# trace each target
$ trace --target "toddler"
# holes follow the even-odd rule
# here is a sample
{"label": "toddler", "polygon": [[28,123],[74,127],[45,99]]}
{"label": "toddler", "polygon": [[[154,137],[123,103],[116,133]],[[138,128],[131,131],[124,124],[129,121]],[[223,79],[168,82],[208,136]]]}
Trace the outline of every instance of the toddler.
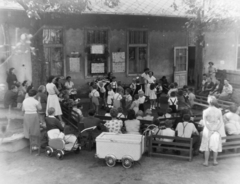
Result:
{"label": "toddler", "polygon": [[151,84],[150,87],[149,93],[150,105],[150,110],[155,109],[155,102],[157,98],[156,93],[156,91],[155,84]]}
{"label": "toddler", "polygon": [[107,100],[107,107],[111,108],[113,104],[113,97],[115,93],[114,92],[112,89],[111,85],[108,85],[107,87],[108,91]]}
{"label": "toddler", "polygon": [[141,86],[140,81],[138,77],[136,80],[136,88],[133,94],[133,98],[137,93],[138,95],[138,91],[142,90],[142,84]]}
{"label": "toddler", "polygon": [[115,93],[117,88],[118,87],[116,79],[117,78],[113,76],[112,78],[112,82],[110,84],[112,88],[112,89]]}
{"label": "toddler", "polygon": [[176,96],[176,92],[174,91],[172,91],[168,100],[169,107],[170,107],[172,111],[170,112],[175,113],[176,113],[178,108],[178,104],[177,106],[178,102],[178,98]]}
{"label": "toddler", "polygon": [[140,109],[143,113],[145,110],[144,104],[145,102],[146,96],[144,96],[144,93],[141,89],[139,92],[138,90],[139,100],[139,111]]}
{"label": "toddler", "polygon": [[125,97],[124,95],[125,101],[125,108],[127,109],[131,106],[132,100],[132,96],[130,95],[131,91],[132,90],[128,88],[128,89],[125,90]]}
{"label": "toddler", "polygon": [[137,93],[134,97],[134,100],[131,105],[130,109],[133,109],[135,111],[135,115],[139,110],[139,96]]}
{"label": "toddler", "polygon": [[97,84],[95,84],[91,87],[93,87],[93,89],[90,94],[91,101],[94,108],[96,112],[96,114],[98,114],[99,106],[99,99],[100,95],[98,91],[97,92],[98,87]]}
{"label": "toddler", "polygon": [[100,94],[100,96],[102,100],[102,106],[106,106],[106,90],[104,86],[104,83],[102,82],[98,82],[98,86]]}
{"label": "toddler", "polygon": [[116,92],[113,96],[113,107],[117,109],[120,107],[122,107],[121,101],[122,99],[123,98],[121,94],[122,90],[119,88],[117,88]]}
{"label": "toddler", "polygon": [[136,88],[136,80],[135,77],[132,81],[131,86],[130,84],[131,93],[132,91],[131,95],[133,96],[135,92]]}

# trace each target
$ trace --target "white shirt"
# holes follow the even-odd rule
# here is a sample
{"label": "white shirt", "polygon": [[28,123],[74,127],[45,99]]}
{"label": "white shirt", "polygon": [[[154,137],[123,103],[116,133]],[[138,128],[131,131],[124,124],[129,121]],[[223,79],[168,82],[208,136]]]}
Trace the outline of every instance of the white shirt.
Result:
{"label": "white shirt", "polygon": [[142,118],[145,120],[147,120],[151,121],[155,118],[153,116],[149,115],[146,116]]}
{"label": "white shirt", "polygon": [[90,94],[91,97],[100,97],[100,96],[99,92],[95,89],[93,90],[92,91]]}
{"label": "white shirt", "polygon": [[128,95],[125,95],[125,98],[126,102],[131,102],[132,101],[132,97],[129,93]]}
{"label": "white shirt", "polygon": [[110,83],[113,89],[116,89],[118,87],[117,82],[118,81],[114,81]]}
{"label": "white shirt", "polygon": [[113,95],[113,99],[116,100],[121,100],[122,99],[122,95],[118,93],[116,93]]}
{"label": "white shirt", "polygon": [[112,104],[112,100],[114,95],[115,94],[113,90],[109,91],[108,90],[107,103],[108,104]]}
{"label": "white shirt", "polygon": [[172,92],[174,91],[177,92],[179,90],[176,88],[172,88],[174,89],[170,89],[168,92],[168,96],[170,97]]}
{"label": "white shirt", "polygon": [[168,100],[169,105],[177,105],[178,100],[177,97],[170,97]]}
{"label": "white shirt", "polygon": [[[160,130],[160,133],[158,135],[166,136],[175,137],[175,131],[170,128],[168,128]],[[161,140],[161,141],[168,142],[173,142],[173,139],[170,139],[164,138],[162,139]]]}
{"label": "white shirt", "polygon": [[140,97],[139,96],[138,102],[139,100],[139,104],[144,104],[145,102],[146,97],[144,96]]}
{"label": "white shirt", "polygon": [[156,79],[154,76],[152,76],[148,78],[148,83],[153,84],[151,83],[155,83]]}
{"label": "white shirt", "polygon": [[145,73],[141,74],[141,77],[145,79],[147,82],[149,79],[149,75]]}
{"label": "white shirt", "polygon": [[72,81],[68,82],[68,81],[65,82],[65,86],[68,90],[69,89],[73,88],[74,84]]}
{"label": "white shirt", "polygon": [[183,123],[178,123],[176,130],[178,133],[178,137],[191,138],[192,134],[196,132],[198,132],[194,124],[192,123],[185,122]]}
{"label": "white shirt", "polygon": [[37,100],[33,97],[29,97],[27,98],[23,101],[23,103],[22,110],[25,111],[25,114],[32,114],[37,113],[37,109],[38,111],[37,106],[39,105],[39,101]]}
{"label": "white shirt", "polygon": [[103,116],[111,117],[110,113],[105,113],[105,115]]}

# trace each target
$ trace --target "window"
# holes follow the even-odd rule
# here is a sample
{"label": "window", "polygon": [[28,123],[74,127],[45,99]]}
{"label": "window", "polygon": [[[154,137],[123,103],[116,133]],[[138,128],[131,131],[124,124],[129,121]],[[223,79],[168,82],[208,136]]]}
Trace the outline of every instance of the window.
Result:
{"label": "window", "polygon": [[[87,76],[102,75],[103,75],[107,74],[108,70],[108,32],[107,30],[99,29],[87,29],[86,32],[86,38],[87,60]],[[94,54],[93,52],[94,49]],[[97,53],[98,51],[98,55]]]}
{"label": "window", "polygon": [[148,44],[147,31],[131,31],[133,30],[129,31],[128,48],[128,74],[137,74],[142,73],[147,66],[148,62]]}
{"label": "window", "polygon": [[239,69],[240,71],[240,34],[238,35],[238,39],[237,52],[237,69]]}
{"label": "window", "polygon": [[63,29],[61,28],[44,28],[43,31],[43,40],[44,52],[45,62],[47,63],[46,72],[47,76],[53,75],[54,76],[59,76],[63,75],[63,59],[64,61],[63,52]]}

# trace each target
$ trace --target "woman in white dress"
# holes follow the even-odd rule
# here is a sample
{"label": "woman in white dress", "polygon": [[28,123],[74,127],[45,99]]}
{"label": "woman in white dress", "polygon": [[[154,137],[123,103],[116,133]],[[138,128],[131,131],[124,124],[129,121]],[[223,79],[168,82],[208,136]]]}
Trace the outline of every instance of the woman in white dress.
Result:
{"label": "woman in white dress", "polygon": [[47,105],[46,110],[46,114],[48,117],[48,109],[51,107],[53,107],[55,110],[54,116],[58,116],[59,119],[62,123],[62,117],[61,119],[62,111],[60,105],[58,96],[56,96],[60,93],[59,92],[54,83],[55,81],[55,77],[50,77],[48,80],[48,82],[46,86],[46,89],[48,93]]}
{"label": "woman in white dress", "polygon": [[203,112],[203,123],[204,127],[203,131],[202,140],[200,148],[200,151],[204,151],[205,153],[205,160],[203,164],[204,166],[208,166],[208,162],[210,153],[210,151],[213,151],[213,165],[217,165],[218,164],[217,160],[218,152],[222,152],[222,140],[221,138],[226,136],[224,126],[222,114],[221,110],[215,107],[217,105],[217,101],[215,97],[213,96],[209,96],[208,99],[209,107],[205,110]]}
{"label": "woman in white dress", "polygon": [[150,85],[155,83],[156,82],[156,78],[153,76],[154,74],[151,70],[149,73],[149,76],[147,80],[147,83],[145,91],[145,94],[148,98],[150,94]]}

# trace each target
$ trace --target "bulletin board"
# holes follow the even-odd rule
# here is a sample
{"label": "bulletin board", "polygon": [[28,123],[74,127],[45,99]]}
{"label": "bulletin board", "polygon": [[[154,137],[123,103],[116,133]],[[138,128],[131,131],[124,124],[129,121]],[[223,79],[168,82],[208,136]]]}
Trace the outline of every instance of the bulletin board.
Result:
{"label": "bulletin board", "polygon": [[91,54],[104,54],[104,45],[96,44],[94,45],[92,45],[91,48]]}
{"label": "bulletin board", "polygon": [[91,63],[91,73],[94,74],[100,74],[105,73],[105,63]]}
{"label": "bulletin board", "polygon": [[69,61],[69,66],[70,72],[80,72],[80,58],[71,58],[70,56]]}
{"label": "bulletin board", "polygon": [[113,52],[112,55],[112,67],[113,73],[124,73],[125,71],[125,52]]}

